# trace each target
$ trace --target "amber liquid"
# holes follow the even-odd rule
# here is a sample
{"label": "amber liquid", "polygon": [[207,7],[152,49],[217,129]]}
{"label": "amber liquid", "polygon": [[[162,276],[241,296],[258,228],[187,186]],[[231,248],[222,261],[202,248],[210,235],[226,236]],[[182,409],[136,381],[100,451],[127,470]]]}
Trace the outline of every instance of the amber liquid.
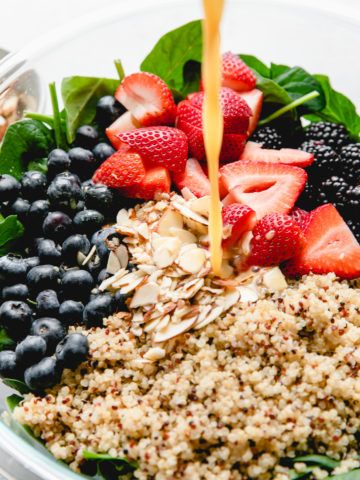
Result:
{"label": "amber liquid", "polygon": [[220,26],[224,3],[224,0],[203,0],[205,17],[203,27],[204,50],[203,55],[202,73],[205,95],[203,113],[204,139],[205,148],[207,159],[209,176],[211,187],[211,199],[209,223],[210,250],[212,267],[215,274],[220,275],[222,259],[222,221],[218,174],[219,170],[219,159],[223,135],[223,118],[220,101],[221,73],[220,32]]}

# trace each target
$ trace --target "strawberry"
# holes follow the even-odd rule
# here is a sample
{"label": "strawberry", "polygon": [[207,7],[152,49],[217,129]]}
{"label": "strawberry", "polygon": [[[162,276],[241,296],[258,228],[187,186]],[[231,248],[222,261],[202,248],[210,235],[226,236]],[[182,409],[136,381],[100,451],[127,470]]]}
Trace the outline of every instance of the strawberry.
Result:
{"label": "strawberry", "polygon": [[248,92],[243,92],[239,94],[247,103],[252,111],[252,115],[250,118],[248,133],[249,136],[254,132],[258,124],[262,109],[263,101],[263,94],[259,89],[254,89]]}
{"label": "strawberry", "polygon": [[234,54],[231,52],[225,52],[222,57],[222,86],[229,87],[236,91],[240,92],[247,91],[254,89],[256,85],[256,77],[251,69],[240,59],[238,55]]}
{"label": "strawberry", "polygon": [[121,133],[117,136],[120,142],[120,147],[130,148],[138,153],[141,157],[146,166],[163,166],[174,172],[180,172],[184,171],[188,155],[188,141],[184,132],[178,129],[169,127],[144,127],[128,132]]}
{"label": "strawberry", "polygon": [[115,93],[115,98],[126,107],[142,126],[169,125],[173,125],[175,120],[176,112],[176,106],[171,91],[165,82],[156,75],[146,72],[140,72],[125,77],[118,88]]}
{"label": "strawberry", "polygon": [[283,148],[279,150],[262,148],[260,144],[251,141],[247,142],[241,155],[240,159],[249,162],[255,162],[278,163],[302,167],[306,167],[312,164],[314,160],[314,155],[310,153],[299,150],[288,148]]}
{"label": "strawberry", "polygon": [[227,249],[235,245],[246,231],[250,231],[254,228],[256,221],[256,214],[250,207],[238,204],[235,203],[227,206],[222,209],[222,215],[224,231],[229,230],[229,235],[223,242],[223,247]]}
{"label": "strawberry", "polygon": [[222,180],[229,193],[224,200],[225,205],[232,203],[239,203],[247,205],[256,211],[257,217],[260,218],[267,214],[275,212],[282,213],[288,213],[293,207],[298,197],[305,185],[307,178],[306,172],[302,168],[279,164],[238,161],[224,166],[220,170]]}
{"label": "strawberry", "polygon": [[101,183],[111,188],[118,188],[130,186],[138,184],[142,181],[145,175],[145,169],[141,158],[137,153],[130,151],[117,151],[106,160],[105,160],[95,172],[92,178],[94,183]]}
{"label": "strawberry", "polygon": [[307,226],[304,231],[304,246],[302,250],[297,253],[295,257],[288,262],[285,267],[285,271],[289,274],[294,275],[300,275],[307,274],[311,272],[318,274],[325,274],[331,272],[342,278],[352,279],[360,276],[360,246],[356,239],[335,207],[331,204],[325,204],[310,212],[310,218]]}
{"label": "strawberry", "polygon": [[170,193],[171,182],[170,175],[167,169],[161,166],[157,166],[146,171],[145,175],[142,180],[139,184],[123,188],[119,191],[125,196],[131,198],[140,198],[146,200],[151,200],[155,198],[156,194],[161,193]]}
{"label": "strawberry", "polygon": [[133,130],[141,126],[131,114],[130,112],[126,112],[113,122],[110,126],[106,128],[105,132],[108,138],[115,149],[117,149],[120,147],[120,143],[118,135],[122,132]]}
{"label": "strawberry", "polygon": [[289,215],[296,221],[302,230],[305,230],[308,224],[310,217],[310,213],[300,208],[296,207],[291,211]]}
{"label": "strawberry", "polygon": [[180,173],[175,173],[172,175],[172,179],[179,191],[186,187],[197,197],[202,197],[210,194],[210,183],[200,164],[197,159],[192,158],[188,158],[184,172]]}
{"label": "strawberry", "polygon": [[247,259],[247,264],[262,266],[278,265],[282,262],[291,258],[302,248],[303,238],[302,230],[295,220],[289,215],[278,213],[272,213],[265,216],[258,222],[253,231],[253,237],[250,243],[250,253]]}

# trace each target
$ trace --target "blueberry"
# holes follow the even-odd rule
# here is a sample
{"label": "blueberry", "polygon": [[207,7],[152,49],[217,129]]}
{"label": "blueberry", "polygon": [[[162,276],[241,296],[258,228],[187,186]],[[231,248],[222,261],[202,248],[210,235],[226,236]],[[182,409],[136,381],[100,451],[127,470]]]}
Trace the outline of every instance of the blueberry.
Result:
{"label": "blueberry", "polygon": [[115,227],[109,227],[97,231],[92,235],[91,240],[91,244],[96,246],[97,255],[103,260],[107,260],[110,250],[108,247],[108,241],[113,239],[113,237],[118,238],[120,244],[120,238],[116,232]]}
{"label": "blueberry", "polygon": [[0,377],[5,378],[11,379],[15,379],[20,377],[21,371],[17,362],[15,352],[6,350],[0,352]]}
{"label": "blueberry", "polygon": [[99,136],[97,130],[93,127],[89,125],[82,125],[76,130],[75,143],[78,146],[87,149],[91,149],[96,145]]}
{"label": "blueberry", "polygon": [[29,291],[27,285],[23,284],[15,284],[15,285],[4,287],[2,291],[2,300],[6,301],[7,300],[17,300],[26,301],[29,296]]}
{"label": "blueberry", "polygon": [[76,207],[74,211],[77,212],[83,211],[86,208],[84,200],[80,200],[76,205]]}
{"label": "blueberry", "polygon": [[116,151],[112,146],[106,143],[98,143],[93,149],[93,153],[98,163],[102,163]]}
{"label": "blueberry", "polygon": [[56,357],[61,364],[62,364],[64,368],[74,369],[84,361],[85,361],[89,352],[89,346],[87,338],[83,334],[79,333],[75,333],[68,335],[57,345],[56,350]]}
{"label": "blueberry", "polygon": [[47,180],[46,176],[42,173],[38,171],[29,171],[25,172],[21,180],[21,189],[23,197],[32,201],[37,199],[44,198],[47,184]]}
{"label": "blueberry", "polygon": [[87,208],[91,209],[93,208],[105,214],[110,212],[112,208],[114,203],[114,196],[113,191],[106,186],[102,184],[92,184],[87,187],[85,191],[85,203]]}
{"label": "blueberry", "polygon": [[47,345],[45,339],[39,336],[28,335],[27,337],[18,344],[15,350],[16,359],[17,363],[25,368],[38,362],[46,355]]}
{"label": "blueberry", "polygon": [[24,259],[25,265],[26,263],[27,271],[28,271],[32,268],[40,265],[40,261],[39,257],[35,256],[31,257],[29,257]]}
{"label": "blueberry", "polygon": [[86,268],[91,274],[94,278],[98,278],[97,277],[104,265],[103,264],[100,258],[96,255],[95,255],[87,262],[86,267]]}
{"label": "blueberry", "polygon": [[11,338],[16,339],[20,339],[24,338],[27,334],[31,326],[32,318],[32,311],[30,307],[25,303],[21,301],[14,300],[10,300],[3,303],[0,308],[0,323],[5,329],[8,333]]}
{"label": "blueberry", "polygon": [[21,188],[21,184],[12,176],[7,174],[0,174],[0,203],[12,201],[17,197],[20,192]]}
{"label": "blueberry", "polygon": [[85,211],[78,212],[75,216],[73,220],[76,229],[81,233],[92,234],[103,225],[105,220],[103,214],[95,210],[83,210]]}
{"label": "blueberry", "polygon": [[90,243],[88,239],[85,235],[76,234],[70,236],[63,242],[62,249],[63,258],[64,262],[68,265],[78,265],[78,253],[80,252],[87,256],[90,250]]}
{"label": "blueberry", "polygon": [[55,177],[58,174],[70,169],[71,161],[68,155],[64,150],[59,149],[55,149],[50,152],[48,159],[48,163],[47,161],[48,170],[47,174],[50,179]]}
{"label": "blueberry", "polygon": [[94,285],[94,280],[90,273],[84,270],[70,270],[65,273],[62,278],[61,282],[62,292],[65,299],[72,299],[79,300],[86,299],[89,295]]}
{"label": "blueberry", "polygon": [[60,304],[58,299],[57,294],[54,290],[47,289],[39,293],[36,298],[37,308],[37,312],[39,316],[57,316],[59,309]]}
{"label": "blueberry", "polygon": [[58,285],[59,275],[59,269],[52,265],[41,265],[31,268],[27,275],[27,282],[30,290],[36,293],[46,289],[51,289],[56,290]]}
{"label": "blueberry", "polygon": [[25,370],[24,376],[24,380],[29,389],[35,391],[42,391],[47,388],[50,388],[54,386],[60,381],[62,372],[60,367],[58,363],[55,358],[51,357],[45,357],[38,363],[32,366]]}
{"label": "blueberry", "polygon": [[72,221],[69,216],[62,212],[57,211],[55,212],[50,212],[45,218],[43,224],[43,232],[45,236],[60,242],[64,240],[70,234],[72,227]]}
{"label": "blueberry", "polygon": [[114,296],[114,299],[115,311],[120,311],[124,312],[128,311],[128,308],[126,302],[127,299],[130,298],[130,295],[120,293],[120,291],[117,291]]}
{"label": "blueberry", "polygon": [[61,247],[55,244],[54,240],[48,239],[43,239],[37,243],[37,254],[40,259],[40,263],[44,264],[59,265],[61,262]]}
{"label": "blueberry", "polygon": [[20,197],[19,197],[8,207],[9,213],[10,214],[17,215],[20,222],[24,224],[27,223],[28,218],[28,214],[30,207],[30,202],[27,200]]}
{"label": "blueberry", "polygon": [[83,314],[83,318],[84,322],[88,328],[103,326],[103,319],[111,315],[114,311],[114,306],[113,297],[109,294],[102,294],[98,295],[85,306]]}
{"label": "blueberry", "polygon": [[44,220],[48,213],[50,209],[50,205],[48,200],[41,199],[39,200],[35,200],[30,206],[27,217],[28,219],[28,224],[32,226],[30,227],[38,229],[41,228]]}
{"label": "blueberry", "polygon": [[66,325],[74,325],[81,324],[83,319],[83,311],[84,307],[83,303],[77,301],[71,300],[67,300],[60,304],[59,311],[59,320]]}
{"label": "blueberry", "polygon": [[97,283],[100,284],[105,280],[111,276],[112,275],[107,272],[106,268],[100,271],[97,278]]}
{"label": "blueberry", "polygon": [[80,178],[85,179],[91,177],[97,165],[95,157],[91,151],[80,147],[76,147],[69,150],[68,154],[71,161],[71,171],[77,174]]}
{"label": "blueberry", "polygon": [[121,114],[125,112],[125,108],[112,96],[108,95],[107,96],[101,97],[98,102],[96,106],[96,119],[102,127],[107,127],[117,119]]}
{"label": "blueberry", "polygon": [[47,193],[50,202],[53,207],[70,210],[75,210],[79,201],[82,199],[82,192],[80,182],[77,176],[68,172],[66,172],[58,175],[53,179],[48,188]]}
{"label": "blueberry", "polygon": [[25,261],[20,256],[11,254],[7,254],[7,255],[0,257],[0,280],[6,284],[12,284],[21,282],[25,279],[27,270],[27,266]]}
{"label": "blueberry", "polygon": [[43,337],[47,344],[47,352],[52,354],[54,351],[57,344],[65,337],[66,333],[66,328],[58,319],[50,317],[42,317],[44,318],[39,318],[34,321],[31,327],[31,335]]}

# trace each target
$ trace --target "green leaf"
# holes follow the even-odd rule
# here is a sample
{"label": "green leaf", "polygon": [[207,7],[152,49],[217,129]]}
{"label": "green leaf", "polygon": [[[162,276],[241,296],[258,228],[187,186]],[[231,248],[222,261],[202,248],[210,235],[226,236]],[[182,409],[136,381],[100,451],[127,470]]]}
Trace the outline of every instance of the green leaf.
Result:
{"label": "green leaf", "polygon": [[3,255],[9,251],[12,242],[16,239],[22,236],[24,232],[24,228],[22,224],[18,220],[16,215],[11,215],[0,221],[0,255]]}
{"label": "green leaf", "polygon": [[17,379],[11,379],[5,378],[7,379],[3,379],[3,383],[7,386],[17,391],[22,394],[25,394],[30,392],[30,390],[24,382]]}
{"label": "green leaf", "polygon": [[20,403],[23,399],[24,398],[20,396],[15,394],[12,394],[6,398],[6,403],[8,408],[10,412],[13,412],[14,410]]}
{"label": "green leaf", "polygon": [[262,76],[268,78],[270,78],[270,68],[268,67],[256,57],[252,55],[242,54],[238,56],[256,73],[257,73]]}
{"label": "green leaf", "polygon": [[190,92],[198,90],[200,79],[200,72],[202,56],[202,27],[200,19],[186,24],[169,32],[160,38],[154,47],[141,64],[141,70],[156,74],[166,82],[170,88],[174,90],[183,96]]}
{"label": "green leaf", "polygon": [[304,479],[307,477],[308,477],[315,467],[306,467],[305,469],[300,472],[297,471],[293,469],[288,472],[290,479],[291,480],[297,480]]}
{"label": "green leaf", "polygon": [[338,466],[339,466],[340,462],[336,460],[330,458],[324,455],[319,455],[313,454],[315,455],[309,455],[297,457],[293,460],[294,464],[296,462],[301,462],[319,465],[319,466],[327,468],[332,470]]}
{"label": "green leaf", "polygon": [[54,143],[53,132],[40,121],[31,119],[25,119],[12,124],[7,130],[0,151],[0,173],[10,174],[19,179],[26,170],[30,160],[41,157],[46,156],[53,147]]}
{"label": "green leaf", "polygon": [[62,79],[61,90],[65,113],[67,138],[68,142],[72,143],[75,137],[76,130],[80,125],[92,123],[95,117],[96,111],[96,104],[101,97],[107,95],[113,95],[119,84],[119,80],[105,78],[89,77],[74,76]]}
{"label": "green leaf", "polygon": [[360,469],[356,469],[347,473],[335,475],[333,476],[327,477],[326,476],[327,480],[360,480]]}
{"label": "green leaf", "polygon": [[47,158],[41,158],[39,159],[30,161],[28,165],[28,170],[37,171],[41,172],[46,174],[48,169],[47,166]]}
{"label": "green leaf", "polygon": [[10,350],[14,348],[16,344],[8,335],[3,327],[1,327],[0,330],[0,351],[5,350]]}
{"label": "green leaf", "polygon": [[138,466],[137,462],[131,461],[125,458],[114,457],[108,454],[102,453],[97,453],[86,450],[84,450],[83,453],[83,458],[87,460],[107,461],[118,462],[123,462],[129,465],[135,469],[139,467]]}

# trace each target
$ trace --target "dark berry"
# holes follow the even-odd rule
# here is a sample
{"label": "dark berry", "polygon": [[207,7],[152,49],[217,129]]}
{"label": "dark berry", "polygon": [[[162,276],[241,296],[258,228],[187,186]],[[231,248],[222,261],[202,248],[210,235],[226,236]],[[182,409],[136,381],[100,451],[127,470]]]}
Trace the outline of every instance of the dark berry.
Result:
{"label": "dark berry", "polygon": [[77,176],[68,172],[64,172],[56,176],[50,184],[47,193],[49,199],[52,206],[58,208],[69,210],[76,210],[78,202],[81,200],[83,195],[80,182]]}
{"label": "dark berry", "polygon": [[352,180],[352,182],[360,182],[360,143],[352,143],[342,148],[340,153],[341,171],[341,175]]}
{"label": "dark berry", "polygon": [[16,362],[16,357],[15,352],[9,350],[5,350],[0,352],[0,377],[10,379],[16,379],[20,377],[21,371],[17,361]]}
{"label": "dark berry", "polygon": [[115,149],[110,145],[106,143],[98,143],[93,149],[93,153],[95,157],[99,164],[102,163],[115,152]]}
{"label": "dark berry", "polygon": [[40,261],[39,257],[35,256],[31,257],[29,257],[24,259],[25,265],[26,263],[27,271],[28,271],[34,267],[38,266],[40,265]]}
{"label": "dark berry", "polygon": [[37,336],[29,335],[18,344],[15,350],[16,360],[18,364],[26,368],[38,362],[45,357],[47,348],[47,344],[44,338]]}
{"label": "dark berry", "polygon": [[117,291],[114,296],[114,300],[115,310],[118,311],[128,311],[128,308],[126,302],[128,298],[130,298],[131,297],[127,294],[123,294],[119,292],[121,291]]}
{"label": "dark berry", "polygon": [[106,186],[102,184],[93,184],[88,186],[85,190],[85,204],[88,209],[95,209],[105,214],[110,213],[114,203],[114,196],[113,191]]}
{"label": "dark berry", "polygon": [[99,136],[97,130],[93,127],[89,125],[81,125],[76,131],[75,144],[80,147],[87,149],[91,149],[96,145]]}
{"label": "dark berry", "polygon": [[28,224],[33,228],[39,229],[42,225],[45,218],[49,212],[50,208],[49,200],[40,199],[33,202],[30,206],[27,217],[28,219]]}
{"label": "dark berry", "polygon": [[103,326],[103,319],[111,315],[114,311],[114,302],[113,297],[109,294],[102,294],[98,295],[85,306],[83,314],[83,318],[84,322],[88,328]]}
{"label": "dark berry", "polygon": [[47,161],[48,170],[47,174],[49,179],[54,178],[57,174],[61,173],[70,169],[71,162],[69,157],[67,153],[63,150],[59,149],[55,149],[50,152],[48,159],[48,163]]}
{"label": "dark berry", "polygon": [[32,311],[30,307],[25,303],[21,301],[11,300],[3,303],[0,308],[0,323],[5,329],[8,333],[11,338],[16,339],[20,339],[24,338],[27,334],[30,328],[32,320]]}
{"label": "dark berry", "polygon": [[29,291],[27,285],[23,284],[16,284],[14,285],[8,286],[3,288],[2,291],[2,299],[3,301],[12,300],[17,300],[26,301],[29,297]]}
{"label": "dark berry", "polygon": [[88,234],[92,234],[101,227],[104,223],[105,219],[103,214],[95,210],[86,210],[79,212],[75,215],[73,220],[76,230],[81,233]]}
{"label": "dark berry", "polygon": [[46,264],[59,265],[61,262],[61,248],[58,244],[57,246],[54,241],[50,239],[43,239],[37,243],[37,254],[42,264]]}
{"label": "dark berry", "polygon": [[354,235],[358,242],[360,242],[360,217],[356,218],[350,218],[346,219],[346,221],[350,229]]}
{"label": "dark berry", "polygon": [[347,193],[350,187],[348,183],[344,178],[334,175],[322,182],[320,186],[319,199],[319,204],[329,203],[333,203],[342,214],[346,207],[347,199]]}
{"label": "dark berry", "polygon": [[21,223],[26,224],[28,221],[28,213],[30,208],[30,204],[28,200],[19,197],[12,203],[9,206],[8,211],[9,209],[9,214],[16,215],[18,215],[17,216]]}
{"label": "dark berry", "polygon": [[350,142],[350,140],[346,128],[342,125],[337,124],[329,122],[320,122],[316,123],[312,123],[305,131],[305,140],[312,140],[323,141],[325,145],[332,147],[338,154],[342,147]]}
{"label": "dark berry", "polygon": [[305,142],[300,146],[300,150],[301,150],[314,154],[314,163],[307,169],[311,183],[318,183],[320,179],[326,179],[330,174],[335,174],[339,167],[339,157],[337,153],[329,146],[326,145],[321,141],[308,140],[310,141]]}
{"label": "dark berry", "polygon": [[26,277],[26,273],[28,269],[26,263],[22,257],[17,255],[11,254],[7,254],[7,255],[0,257],[0,281],[7,284],[21,283]]}
{"label": "dark berry", "polygon": [[47,344],[47,353],[53,353],[57,344],[65,337],[66,333],[66,328],[58,319],[49,317],[42,317],[44,318],[39,318],[34,321],[31,327],[31,334],[43,337]]}
{"label": "dark berry", "polygon": [[43,224],[43,232],[45,236],[59,242],[63,241],[71,233],[72,225],[72,221],[70,217],[66,214],[62,212],[57,211],[55,212],[50,212],[45,218]]}
{"label": "dark berry", "polygon": [[80,147],[76,147],[69,150],[68,154],[71,161],[71,171],[77,174],[81,179],[85,179],[91,177],[96,167],[97,163],[93,153],[89,150]]}
{"label": "dark berry", "polygon": [[27,281],[30,291],[37,293],[43,290],[47,289],[51,289],[56,290],[58,286],[59,274],[59,269],[52,265],[40,265],[35,267],[34,267],[28,272],[27,277]]}
{"label": "dark berry", "polygon": [[57,359],[61,363],[64,368],[74,369],[84,361],[85,361],[88,355],[89,351],[89,346],[87,338],[83,334],[79,333],[74,333],[68,335],[57,345],[55,354]]}
{"label": "dark berry", "polygon": [[97,104],[96,109],[96,119],[99,124],[103,127],[107,127],[116,120],[119,116],[125,112],[125,108],[112,96],[108,95],[100,98]]}
{"label": "dark berry", "polygon": [[53,290],[47,289],[49,290],[44,290],[38,294],[36,298],[37,307],[37,312],[39,316],[57,316],[59,309],[60,304],[57,295],[57,293]]}
{"label": "dark berry", "polygon": [[105,280],[108,278],[110,278],[111,274],[109,274],[105,268],[100,271],[97,278],[97,282],[99,285]]}
{"label": "dark berry", "polygon": [[46,192],[47,180],[46,176],[42,173],[38,171],[29,171],[25,172],[21,180],[21,186],[22,196],[32,201],[39,199],[44,197]]}
{"label": "dark berry", "polygon": [[115,241],[120,245],[120,238],[116,231],[115,227],[108,227],[97,231],[92,235],[91,240],[91,244],[96,246],[97,255],[99,256],[101,260],[107,260],[110,250],[109,246],[113,245]]}
{"label": "dark berry", "polygon": [[54,386],[60,381],[62,372],[60,367],[57,362],[55,358],[51,357],[45,357],[39,362],[25,370],[24,376],[24,380],[29,389],[33,391],[42,391],[47,388],[50,388]]}
{"label": "dark berry", "polygon": [[20,192],[21,188],[21,184],[12,176],[7,174],[0,174],[0,203],[6,202],[10,202],[14,201]]}
{"label": "dark berry", "polygon": [[86,264],[85,268],[90,272],[92,276],[96,279],[100,271],[103,267],[104,266],[99,256],[95,255],[86,263]]}
{"label": "dark berry", "polygon": [[78,234],[69,236],[63,243],[62,248],[62,253],[64,261],[67,265],[76,265],[80,262],[78,256],[79,252],[86,256],[90,250],[90,243],[86,235]]}
{"label": "dark berry", "polygon": [[283,139],[281,135],[275,128],[269,126],[261,127],[255,131],[250,140],[257,143],[261,144],[263,148],[268,149],[281,149],[284,143]]}
{"label": "dark berry", "polygon": [[75,325],[82,324],[83,318],[83,314],[84,306],[82,302],[71,300],[67,300],[60,304],[59,311],[59,319],[66,325]]}
{"label": "dark berry", "polygon": [[94,281],[92,275],[88,271],[84,270],[70,270],[65,273],[62,278],[61,282],[62,292],[65,299],[71,299],[80,300],[88,298],[92,289],[94,285]]}

